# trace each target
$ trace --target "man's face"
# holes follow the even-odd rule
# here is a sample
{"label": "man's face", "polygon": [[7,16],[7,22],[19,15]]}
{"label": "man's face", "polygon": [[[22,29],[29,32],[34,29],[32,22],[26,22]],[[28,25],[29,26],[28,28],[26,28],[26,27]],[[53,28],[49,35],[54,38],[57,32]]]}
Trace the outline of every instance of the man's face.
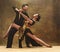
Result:
{"label": "man's face", "polygon": [[28,10],[28,6],[24,6],[26,7],[23,7],[23,10],[27,11]]}

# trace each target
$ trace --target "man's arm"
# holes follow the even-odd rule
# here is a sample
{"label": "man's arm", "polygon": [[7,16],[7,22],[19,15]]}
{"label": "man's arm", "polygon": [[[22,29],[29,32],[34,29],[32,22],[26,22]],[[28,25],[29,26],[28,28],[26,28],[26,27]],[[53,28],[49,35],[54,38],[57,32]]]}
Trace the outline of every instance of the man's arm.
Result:
{"label": "man's arm", "polygon": [[25,20],[29,21],[30,25],[33,21],[30,19],[28,18],[30,17],[28,17],[24,14],[22,12],[18,12],[24,17]]}

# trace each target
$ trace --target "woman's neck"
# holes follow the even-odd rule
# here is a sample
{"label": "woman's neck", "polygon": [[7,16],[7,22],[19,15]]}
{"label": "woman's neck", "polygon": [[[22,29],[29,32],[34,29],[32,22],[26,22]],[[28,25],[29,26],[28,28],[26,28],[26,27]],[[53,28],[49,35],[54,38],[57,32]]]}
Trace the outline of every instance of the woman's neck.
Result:
{"label": "woman's neck", "polygon": [[37,21],[35,20],[37,19],[33,18],[34,21]]}

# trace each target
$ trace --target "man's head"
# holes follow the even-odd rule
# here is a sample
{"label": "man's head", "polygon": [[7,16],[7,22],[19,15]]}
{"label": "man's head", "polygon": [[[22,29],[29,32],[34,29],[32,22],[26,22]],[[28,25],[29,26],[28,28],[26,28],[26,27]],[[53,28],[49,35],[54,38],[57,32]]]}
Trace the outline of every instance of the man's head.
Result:
{"label": "man's head", "polygon": [[26,11],[27,9],[28,11],[28,4],[23,4],[22,7],[22,9]]}

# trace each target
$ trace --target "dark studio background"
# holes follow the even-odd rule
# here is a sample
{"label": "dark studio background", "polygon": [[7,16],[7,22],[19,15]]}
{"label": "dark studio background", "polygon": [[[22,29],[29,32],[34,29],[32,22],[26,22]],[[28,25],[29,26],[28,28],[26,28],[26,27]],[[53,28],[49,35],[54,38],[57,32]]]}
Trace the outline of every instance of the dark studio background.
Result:
{"label": "dark studio background", "polygon": [[[35,24],[32,28],[33,33],[38,35],[35,35],[40,38],[49,43],[52,43],[54,45],[59,45],[60,43],[60,0],[0,0],[0,45],[2,45],[6,44],[6,40],[8,39],[4,40],[3,37],[9,26],[13,21],[15,17],[15,14],[12,8],[12,6],[17,6],[15,7],[21,8],[21,5],[25,3],[29,4],[29,10],[28,11],[30,17],[31,15],[31,18],[34,13],[39,13],[41,15],[41,19],[38,24],[37,22],[36,25]],[[18,38],[16,35],[19,33],[17,32],[14,38],[14,43],[12,44],[16,45],[18,41],[17,42]]]}

